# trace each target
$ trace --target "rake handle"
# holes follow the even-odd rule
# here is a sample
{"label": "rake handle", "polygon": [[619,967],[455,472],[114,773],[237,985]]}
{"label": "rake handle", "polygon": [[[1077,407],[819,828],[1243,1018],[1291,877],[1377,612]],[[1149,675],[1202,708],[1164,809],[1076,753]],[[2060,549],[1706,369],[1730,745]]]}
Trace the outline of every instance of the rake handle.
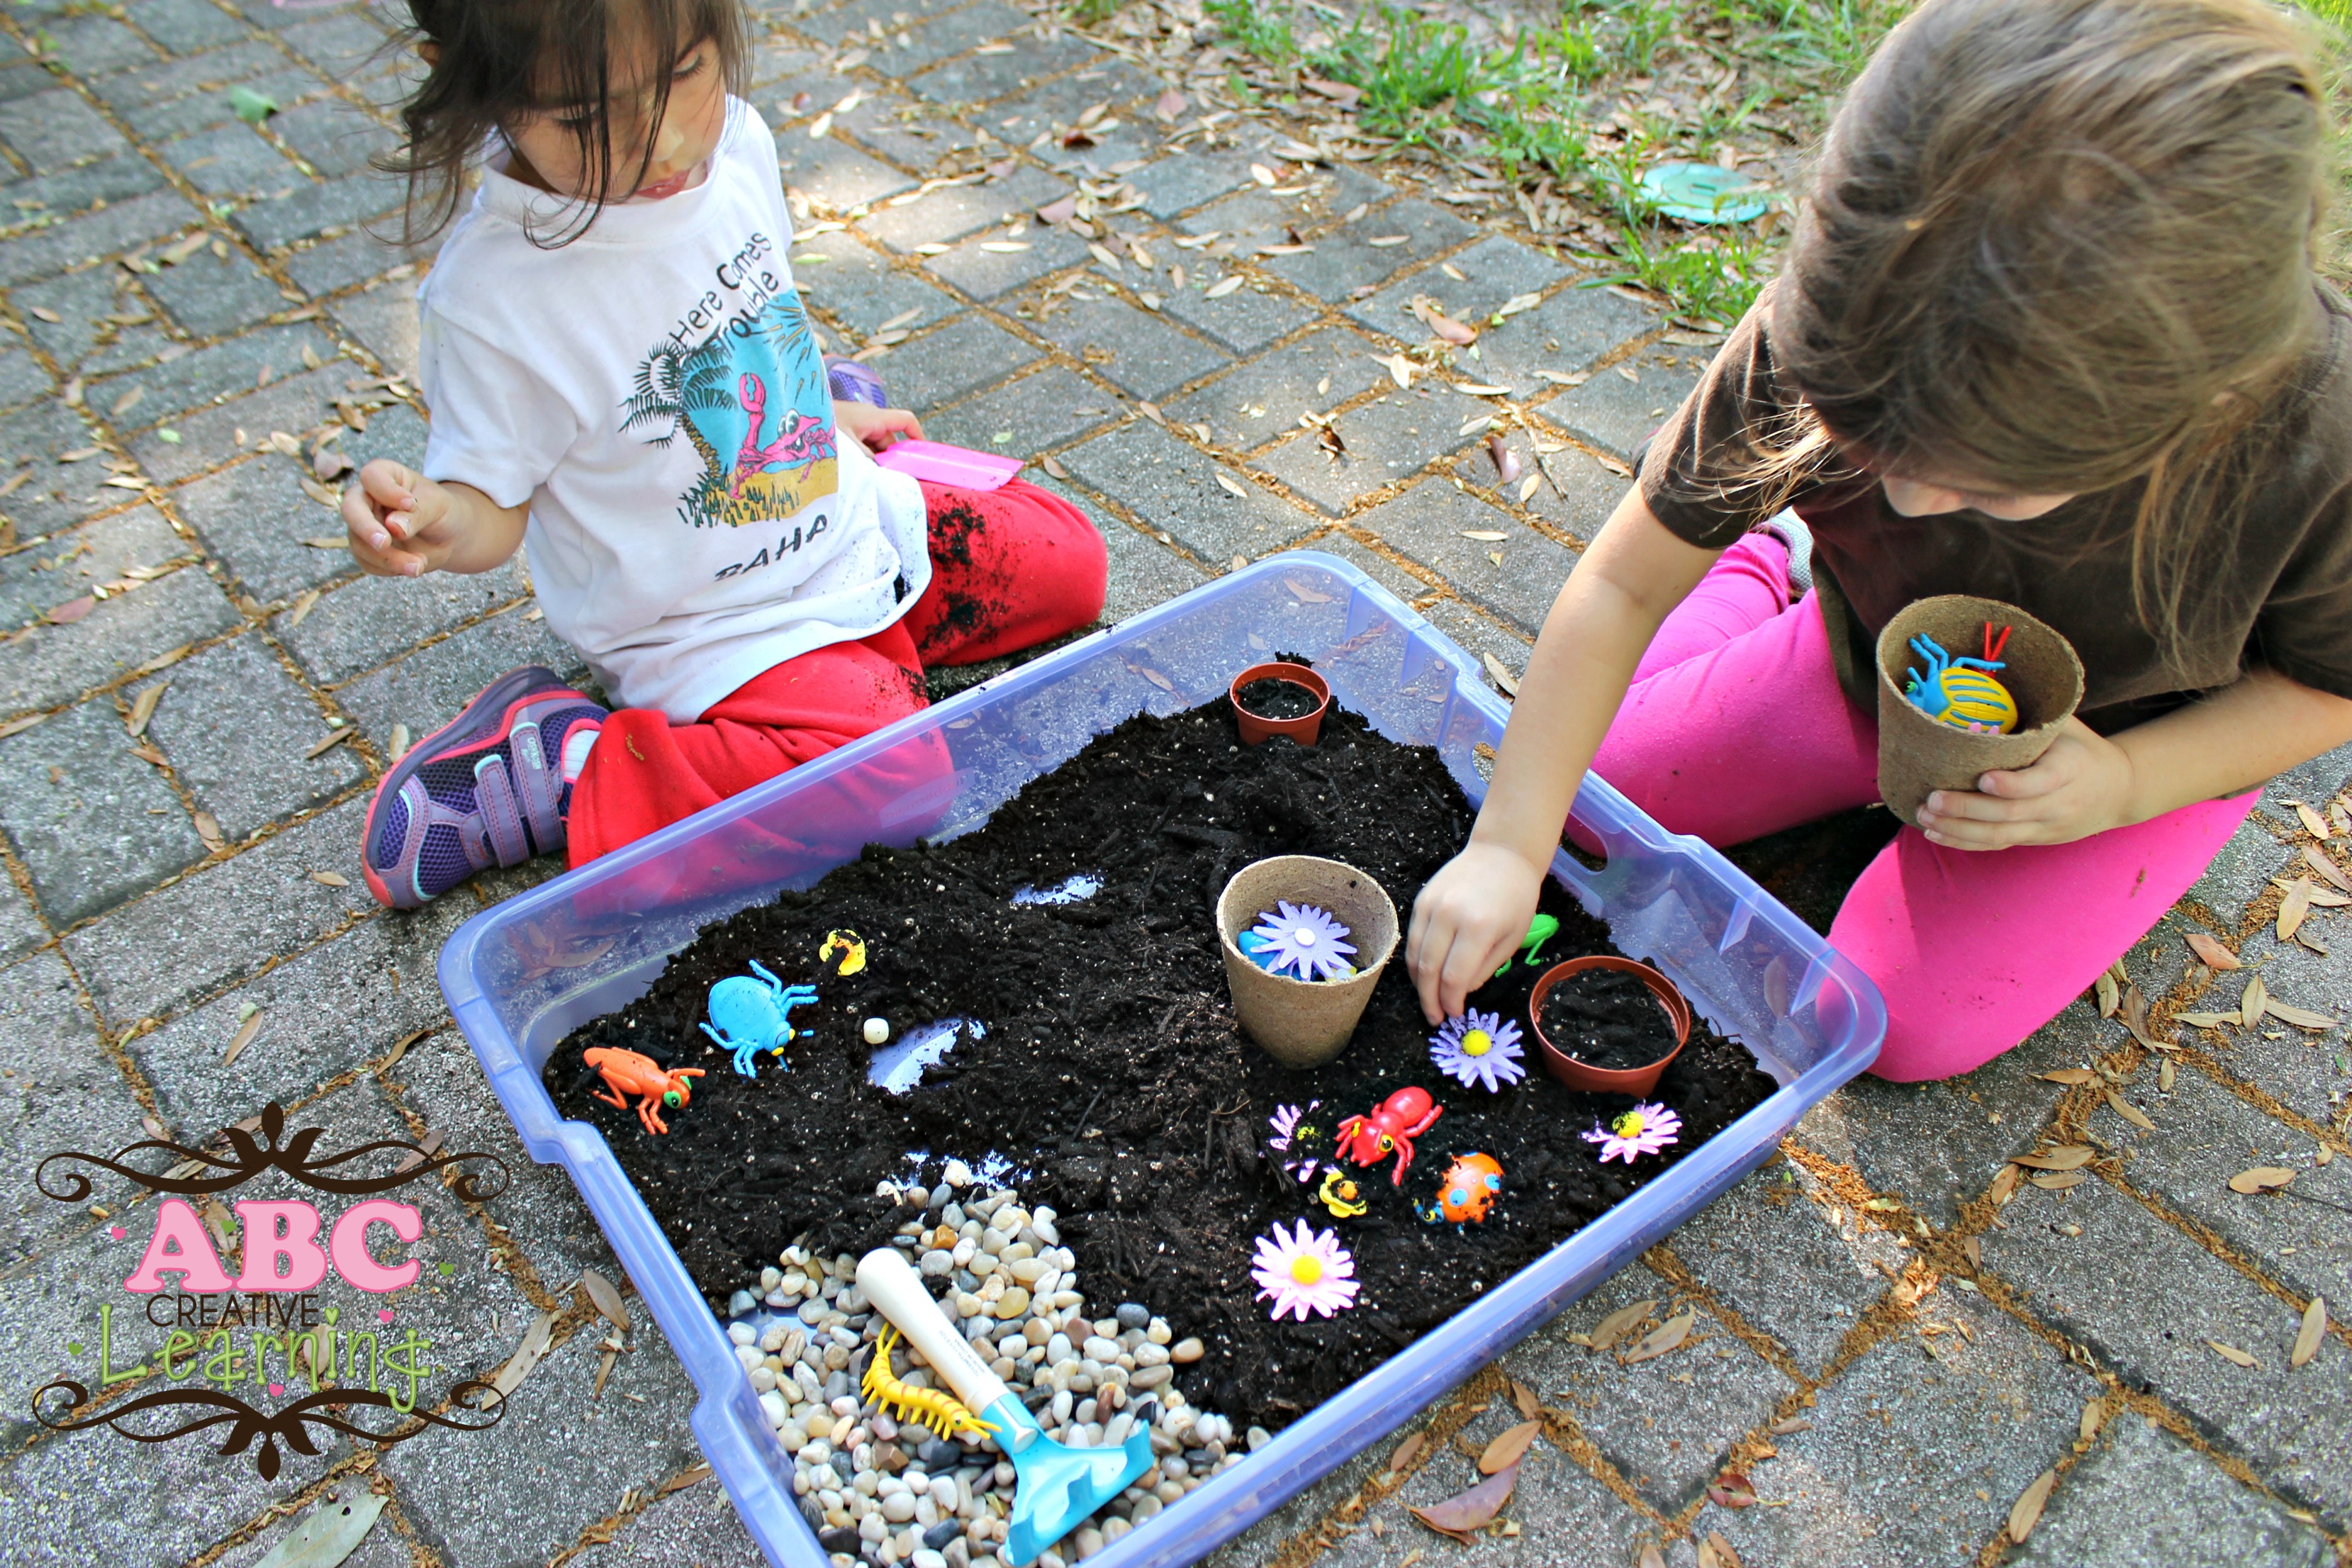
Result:
{"label": "rake handle", "polygon": [[874,1309],[881,1312],[950,1384],[959,1398],[976,1414],[982,1414],[1010,1393],[1006,1385],[978,1355],[927,1290],[916,1270],[896,1248],[885,1247],[867,1253],[857,1265],[856,1281]]}

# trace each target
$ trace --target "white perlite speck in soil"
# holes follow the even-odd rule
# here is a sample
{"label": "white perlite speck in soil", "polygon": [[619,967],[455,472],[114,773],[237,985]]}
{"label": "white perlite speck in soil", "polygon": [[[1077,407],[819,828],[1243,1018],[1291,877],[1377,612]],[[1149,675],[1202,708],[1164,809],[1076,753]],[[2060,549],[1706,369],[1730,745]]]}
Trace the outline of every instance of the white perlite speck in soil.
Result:
{"label": "white perlite speck in soil", "polygon": [[[1092,1319],[1049,1207],[1025,1210],[1010,1189],[959,1203],[971,1173],[953,1161],[937,1187],[890,1187],[881,1194],[926,1209],[925,1218],[902,1225],[896,1241],[992,1369],[1033,1409],[1049,1436],[1074,1447],[1116,1446],[1148,1423],[1156,1466],[1039,1560],[1040,1568],[1059,1568],[1094,1554],[1243,1457],[1229,1421],[1190,1406],[1172,1382],[1175,1367],[1204,1353],[1198,1340],[1175,1341],[1167,1323],[1133,1302]],[[865,1400],[857,1378],[884,1323],[855,1284],[855,1258],[816,1258],[797,1243],[730,1301],[728,1331],[770,1423],[795,1459],[794,1493],[836,1568],[866,1563],[928,1568],[997,1568],[1015,1476],[990,1437],[944,1439]],[[901,1342],[895,1371],[903,1384],[937,1387],[924,1361]]]}

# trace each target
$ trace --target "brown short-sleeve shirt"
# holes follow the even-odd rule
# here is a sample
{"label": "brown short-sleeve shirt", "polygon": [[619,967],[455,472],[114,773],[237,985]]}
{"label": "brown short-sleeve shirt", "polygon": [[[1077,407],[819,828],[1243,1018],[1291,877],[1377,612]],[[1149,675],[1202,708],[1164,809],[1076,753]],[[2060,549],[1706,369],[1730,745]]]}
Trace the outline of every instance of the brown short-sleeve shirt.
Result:
{"label": "brown short-sleeve shirt", "polygon": [[[2352,310],[2332,289],[2319,290],[2324,328],[2267,421],[2269,459],[2258,468],[2235,551],[2195,572],[2182,621],[2194,628],[2171,658],[2135,614],[2130,540],[2141,481],[2079,496],[2040,519],[2005,522],[1972,510],[1908,519],[1893,510],[1874,478],[1801,489],[1790,503],[1813,531],[1816,595],[1846,695],[1866,711],[1875,712],[1874,645],[1880,628],[1908,603],[1936,595],[1969,594],[2013,604],[2053,626],[2074,645],[2087,675],[2080,715],[2095,730],[2109,734],[2151,719],[2261,666],[2331,694],[2352,698]],[[1769,294],[1734,329],[1700,384],[1649,443],[1640,466],[1643,494],[1654,515],[1677,536],[1704,548],[1725,548],[1765,519],[1735,488],[1726,500],[1721,484],[1749,450],[1742,433],[1764,431],[1796,405],[1796,394],[1776,367],[1764,320]]]}

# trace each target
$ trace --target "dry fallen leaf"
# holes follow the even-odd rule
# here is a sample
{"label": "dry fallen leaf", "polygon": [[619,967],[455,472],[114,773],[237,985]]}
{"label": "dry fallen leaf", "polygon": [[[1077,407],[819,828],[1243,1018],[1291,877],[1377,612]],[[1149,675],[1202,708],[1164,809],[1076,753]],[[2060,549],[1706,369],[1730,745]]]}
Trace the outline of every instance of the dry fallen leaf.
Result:
{"label": "dry fallen leaf", "polygon": [[1541,1422],[1530,1418],[1514,1426],[1494,1438],[1479,1457],[1478,1467],[1482,1474],[1491,1476],[1517,1466],[1529,1446],[1541,1432]]}
{"label": "dry fallen leaf", "polygon": [[594,1269],[585,1269],[580,1281],[595,1310],[616,1328],[626,1333],[632,1327],[631,1321],[617,1289],[609,1279]]}
{"label": "dry fallen leaf", "polygon": [[1712,1555],[1711,1568],[1742,1568],[1741,1561],[1728,1541],[1718,1531],[1710,1531],[1700,1545],[1701,1555],[1701,1568],[1710,1568],[1706,1556]]}
{"label": "dry fallen leaf", "polygon": [[2085,1172],[2074,1171],[2059,1173],[2035,1172],[2028,1179],[2035,1185],[2045,1190],[2064,1191],[2080,1184],[2088,1178]]}
{"label": "dry fallen leaf", "polygon": [[2294,880],[2282,901],[2276,918],[2275,927],[2277,939],[2283,942],[2292,939],[2308,916],[2315,889],[2308,879],[2298,878]]}
{"label": "dry fallen leaf", "polygon": [[1685,1310],[1673,1318],[1633,1346],[1620,1359],[1623,1364],[1633,1364],[1664,1355],[1681,1346],[1687,1339],[1695,1321],[1695,1311]]}
{"label": "dry fallen leaf", "polygon": [[1734,1510],[1745,1509],[1756,1505],[1758,1498],[1748,1477],[1739,1471],[1727,1471],[1706,1488],[1706,1497],[1719,1506]]}
{"label": "dry fallen leaf", "polygon": [[304,754],[306,760],[315,759],[329,750],[348,741],[353,732],[348,725],[334,730],[310,747]]}
{"label": "dry fallen leaf", "polygon": [[1510,1385],[1514,1404],[1524,1418],[1532,1421],[1539,1419],[1541,1405],[1535,1393],[1525,1384],[1514,1379]]}
{"label": "dry fallen leaf", "polygon": [[1518,689],[1518,679],[1503,661],[1493,653],[1489,652],[1483,656],[1484,667],[1491,679],[1506,696],[1515,699]]}
{"label": "dry fallen leaf", "polygon": [[2175,1015],[2175,1023],[2196,1027],[2216,1027],[2225,1024],[2234,1025],[2242,1022],[2241,1014],[2235,1011],[2226,1012],[2185,1012]]}
{"label": "dry fallen leaf", "polygon": [[2058,1146],[2016,1158],[2015,1163],[2033,1169],[2055,1172],[2074,1171],[2090,1163],[2094,1156],[2094,1151],[2086,1145],[2071,1144]]}
{"label": "dry fallen leaf", "polygon": [[1172,87],[1164,90],[1154,102],[1154,113],[1164,121],[1172,121],[1182,114],[1188,101],[1184,94]]}
{"label": "dry fallen leaf", "polygon": [[1319,604],[1332,602],[1333,596],[1307,585],[1294,576],[1285,576],[1284,583],[1292,594],[1304,602]]}
{"label": "dry fallen leaf", "polygon": [[1401,1473],[1411,1466],[1427,1445],[1426,1434],[1417,1432],[1407,1436],[1392,1452],[1387,1467],[1391,1473]]}
{"label": "dry fallen leaf", "polygon": [[226,842],[216,819],[210,812],[199,810],[192,813],[192,823],[208,852],[217,852],[224,847]]}
{"label": "dry fallen leaf", "polygon": [[132,704],[127,722],[127,732],[134,738],[143,734],[151,721],[160,700],[172,682],[165,680],[149,687],[142,691]]}
{"label": "dry fallen leaf", "polygon": [[2188,944],[2202,963],[2215,971],[2229,971],[2242,968],[2242,963],[2235,952],[2214,937],[2201,931],[2191,931],[2187,938]]}
{"label": "dry fallen leaf", "polygon": [[2106,1100],[2116,1114],[2127,1121],[2144,1130],[2156,1131],[2156,1124],[2136,1107],[2131,1104],[2114,1088],[2110,1086],[2105,1092]]}
{"label": "dry fallen leaf", "polygon": [[1493,530],[1465,530],[1458,531],[1460,537],[1486,542],[1498,542],[1506,541],[1508,537],[1507,532]]}
{"label": "dry fallen leaf", "polygon": [[2258,1359],[2242,1349],[2209,1338],[2205,1342],[2218,1354],[2226,1360],[2242,1368],[2253,1369],[2259,1366]]}
{"label": "dry fallen leaf", "polygon": [[1786,1436],[1811,1429],[1813,1423],[1807,1417],[1790,1417],[1774,1423],[1769,1429],[1773,1436]]}
{"label": "dry fallen leaf", "polygon": [[1220,299],[1238,289],[1244,279],[1238,274],[1233,274],[1213,285],[1204,291],[1204,298],[1210,300]]}
{"label": "dry fallen leaf", "polygon": [[1054,456],[1046,455],[1040,458],[1041,465],[1051,478],[1063,480],[1068,479],[1069,476],[1067,469]]}
{"label": "dry fallen leaf", "polygon": [[2038,1523],[2056,1479],[2054,1469],[2044,1471],[2018,1499],[2011,1510],[2007,1524],[2008,1532],[2012,1542],[2022,1543]]}
{"label": "dry fallen leaf", "polygon": [[348,879],[337,872],[331,870],[318,870],[310,873],[310,879],[321,885],[335,888],[341,888],[349,886]]}
{"label": "dry fallen leaf", "polygon": [[491,1380],[493,1389],[501,1401],[514,1391],[545,1354],[558,1314],[550,1310],[540,1312],[526,1331],[517,1349]]}
{"label": "dry fallen leaf", "polygon": [[1666,1568],[1666,1561],[1657,1546],[1651,1542],[1644,1542],[1637,1561],[1636,1568]]}
{"label": "dry fallen leaf", "polygon": [[2327,855],[2314,845],[2306,845],[2302,847],[2302,858],[2315,871],[2339,889],[2347,892],[2352,892],[2352,876],[2347,876]]}
{"label": "dry fallen leaf", "polygon": [[2112,974],[2104,973],[2094,982],[2099,1015],[2103,1017],[2114,1017],[2121,1006],[2121,990]]}
{"label": "dry fallen leaf", "polygon": [[1646,1319],[1659,1303],[1654,1300],[1642,1300],[1617,1310],[1605,1316],[1586,1338],[1590,1348],[1596,1352],[1608,1351]]}
{"label": "dry fallen leaf", "polygon": [[2304,1312],[2290,1356],[2290,1366],[2300,1367],[2305,1364],[2315,1355],[2324,1339],[2328,1321],[2326,1303],[2323,1298],[2315,1296]]}
{"label": "dry fallen leaf", "polygon": [[2098,1081],[2098,1075],[2092,1070],[2081,1068],[2059,1068],[2039,1075],[2045,1079],[2065,1085],[2075,1086]]}
{"label": "dry fallen leaf", "polygon": [[232,1064],[242,1051],[252,1042],[262,1027],[267,1015],[257,1010],[247,1017],[226,1048],[223,1060],[224,1067]]}
{"label": "dry fallen leaf", "polygon": [[96,601],[92,595],[84,595],[58,605],[46,612],[42,618],[51,624],[61,626],[79,621],[94,608]]}
{"label": "dry fallen leaf", "polygon": [[2290,1168],[2276,1166],[2257,1166],[2242,1172],[2229,1179],[2228,1184],[2232,1191],[2244,1194],[2253,1194],[2269,1189],[2284,1187],[2294,1181],[2296,1173]]}
{"label": "dry fallen leaf", "polygon": [[2305,804],[2298,802],[2294,807],[2303,825],[2315,837],[2324,840],[2330,837],[2329,825],[2318,811]]}
{"label": "dry fallen leaf", "polygon": [[2273,998],[2265,997],[2264,1010],[2269,1016],[2300,1028],[2312,1031],[2318,1031],[2335,1026],[2338,1020],[2318,1013],[2283,1003]]}
{"label": "dry fallen leaf", "polygon": [[1221,468],[1213,471],[1213,476],[1219,487],[1236,498],[1246,499],[1249,494],[1248,489]]}
{"label": "dry fallen leaf", "polygon": [[1412,1514],[1425,1525],[1466,1545],[1474,1543],[1475,1532],[1490,1523],[1509,1498],[1516,1482],[1517,1466],[1499,1471],[1457,1496],[1424,1508],[1411,1508]]}

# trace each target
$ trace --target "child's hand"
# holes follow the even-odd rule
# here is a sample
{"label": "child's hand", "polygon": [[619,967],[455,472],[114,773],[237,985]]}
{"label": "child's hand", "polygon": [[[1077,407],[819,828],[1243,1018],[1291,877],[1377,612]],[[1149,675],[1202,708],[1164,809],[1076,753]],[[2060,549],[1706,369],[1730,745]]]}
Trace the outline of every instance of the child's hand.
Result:
{"label": "child's hand", "polygon": [[1537,906],[1543,874],[1513,849],[1475,839],[1424,885],[1414,905],[1406,940],[1406,961],[1427,1019],[1433,1026],[1462,1013],[1467,998],[1524,941]]}
{"label": "child's hand", "polygon": [[2020,845],[2053,845],[2072,842],[2133,821],[2134,767],[2125,749],[2071,717],[2049,749],[2028,769],[1988,772],[1979,779],[1979,791],[1937,791],[1931,794],[1918,814],[1918,825],[1931,843],[1964,850],[1995,850]]}
{"label": "child's hand", "polygon": [[367,462],[342,498],[341,512],[348,528],[352,555],[365,571],[377,575],[414,576],[442,567],[455,547],[451,495],[442,486],[388,458]]}
{"label": "child's hand", "polygon": [[900,436],[920,439],[924,438],[919,422],[910,411],[894,408],[877,408],[864,403],[835,400],[834,406],[836,426],[840,430],[862,442],[869,450],[879,453]]}

